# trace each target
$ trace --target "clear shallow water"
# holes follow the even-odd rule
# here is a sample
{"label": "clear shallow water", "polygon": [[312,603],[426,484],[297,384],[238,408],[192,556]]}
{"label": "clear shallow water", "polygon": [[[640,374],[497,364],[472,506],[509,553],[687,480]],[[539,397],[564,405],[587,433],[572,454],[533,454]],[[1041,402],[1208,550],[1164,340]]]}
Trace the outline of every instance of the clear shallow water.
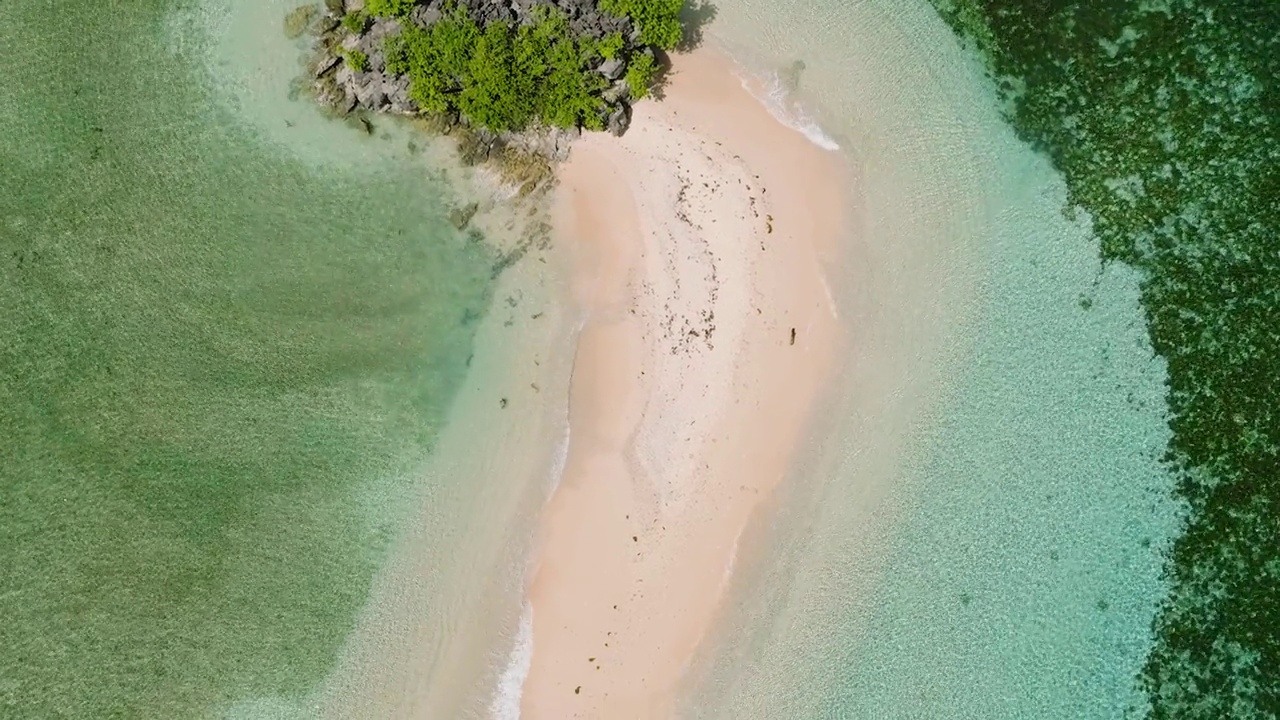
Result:
{"label": "clear shallow water", "polygon": [[[11,131],[0,140],[0,305],[8,319],[0,331],[0,615],[0,709],[20,717],[185,716],[238,703],[256,715],[287,716],[331,667],[407,498],[426,491],[414,481],[465,366],[474,322],[488,305],[489,258],[441,224],[438,177],[413,160],[402,137],[365,139],[287,99],[293,48],[277,34],[286,3],[151,3],[109,13],[90,3],[0,5],[0,118]],[[828,482],[790,498],[770,536],[787,541],[728,619],[723,654],[712,659],[691,717],[1114,717],[1136,699],[1131,686],[1158,595],[1158,555],[1174,519],[1155,458],[1163,447],[1162,368],[1144,344],[1132,275],[1098,268],[1096,240],[1061,216],[1062,186],[997,117],[994,94],[931,10],[913,2],[804,3],[723,1],[717,31],[762,67],[806,60],[799,93],[862,175],[851,202],[861,209],[839,293],[856,334],[844,382],[863,402],[836,427],[842,440],[809,463]],[[431,540],[458,543],[446,511]]]}
{"label": "clear shallow water", "polygon": [[333,664],[407,499],[423,492],[417,475],[466,366],[474,327],[489,305],[491,256],[477,244],[466,244],[443,220],[443,185],[399,140],[371,139],[320,119],[282,93],[262,92],[275,103],[252,104],[254,69],[270,68],[264,91],[293,71],[261,55],[297,52],[279,40],[280,14],[255,36],[244,28],[261,6],[246,2],[221,8],[158,0],[107,8],[96,2],[15,2],[0,5],[0,169],[0,554],[0,715],[7,717],[193,717],[247,697],[296,698],[310,691]]}
{"label": "clear shallow water", "polygon": [[1168,441],[1163,362],[1151,351],[1138,298],[1138,274],[1112,264],[1104,272],[1087,220],[1064,217],[1066,190],[1060,178],[1000,119],[997,93],[940,20],[923,2],[822,3],[724,2],[716,28],[732,46],[759,66],[785,69],[802,59],[799,87],[827,131],[852,158],[859,181],[852,203],[862,208],[848,262],[834,282],[854,331],[843,382],[850,404],[835,421],[828,448],[815,446],[777,517],[757,528],[757,548],[768,555],[746,570],[703,674],[690,686],[689,717],[889,718],[1118,717],[1143,705],[1136,678],[1150,646],[1150,626],[1167,588],[1160,581],[1162,554],[1179,525],[1171,479],[1159,461]]}

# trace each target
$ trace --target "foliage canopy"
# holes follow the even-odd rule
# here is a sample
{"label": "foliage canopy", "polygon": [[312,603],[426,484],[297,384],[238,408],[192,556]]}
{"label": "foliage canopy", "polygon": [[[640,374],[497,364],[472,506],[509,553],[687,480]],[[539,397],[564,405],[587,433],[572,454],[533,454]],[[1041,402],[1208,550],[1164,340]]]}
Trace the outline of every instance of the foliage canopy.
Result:
{"label": "foliage canopy", "polygon": [[366,0],[365,11],[371,15],[381,17],[397,17],[405,15],[410,11],[416,2],[416,0]]}
{"label": "foliage canopy", "polygon": [[363,72],[369,68],[369,58],[365,53],[357,49],[343,51],[343,56],[347,65],[353,70],[357,72]]}
{"label": "foliage canopy", "polygon": [[603,124],[604,101],[598,94],[608,83],[592,67],[606,52],[619,53],[623,47],[586,38],[575,38],[563,13],[545,6],[537,9],[534,23],[517,27],[504,22],[493,22],[481,27],[465,10],[456,7],[427,29],[412,24],[385,41],[386,71],[395,74],[407,74],[411,82],[410,95],[424,110],[435,113],[458,112],[493,131],[519,130],[535,120],[554,126],[599,129]]}
{"label": "foliage canopy", "polygon": [[683,39],[683,28],[679,17],[685,0],[600,0],[599,8],[615,15],[630,17],[639,29],[641,42],[667,50],[675,49]]}
{"label": "foliage canopy", "polygon": [[625,80],[628,86],[631,98],[638,100],[647,97],[657,71],[657,65],[652,55],[641,53],[633,58],[626,71]]}

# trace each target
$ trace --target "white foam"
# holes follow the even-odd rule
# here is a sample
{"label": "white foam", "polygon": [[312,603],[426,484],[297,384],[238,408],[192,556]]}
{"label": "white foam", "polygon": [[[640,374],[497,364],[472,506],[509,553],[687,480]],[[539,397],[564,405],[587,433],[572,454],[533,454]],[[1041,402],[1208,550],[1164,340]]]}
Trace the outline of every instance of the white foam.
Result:
{"label": "white foam", "polygon": [[501,675],[490,707],[491,717],[495,720],[519,720],[523,686],[530,670],[533,648],[532,621],[532,607],[527,601],[523,608],[519,627],[514,645],[508,658],[508,663]]}
{"label": "white foam", "polygon": [[829,151],[838,151],[840,147],[790,96],[777,72],[771,72],[766,82],[759,78],[749,78],[741,72],[737,74],[743,87],[765,106],[773,117],[784,125],[799,132],[817,146]]}

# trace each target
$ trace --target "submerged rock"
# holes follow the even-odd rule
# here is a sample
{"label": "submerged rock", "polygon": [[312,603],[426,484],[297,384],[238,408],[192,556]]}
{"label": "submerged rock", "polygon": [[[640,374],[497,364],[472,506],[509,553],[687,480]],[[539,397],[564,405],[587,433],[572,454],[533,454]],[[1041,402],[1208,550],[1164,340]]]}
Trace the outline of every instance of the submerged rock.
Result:
{"label": "submerged rock", "polygon": [[454,225],[457,230],[461,231],[465,229],[478,211],[479,207],[477,203],[473,202],[464,206],[454,208],[449,212],[448,217],[450,223]]}
{"label": "submerged rock", "polygon": [[284,34],[289,39],[295,39],[303,35],[319,13],[319,8],[311,4],[307,4],[298,7],[288,13],[284,19]]}

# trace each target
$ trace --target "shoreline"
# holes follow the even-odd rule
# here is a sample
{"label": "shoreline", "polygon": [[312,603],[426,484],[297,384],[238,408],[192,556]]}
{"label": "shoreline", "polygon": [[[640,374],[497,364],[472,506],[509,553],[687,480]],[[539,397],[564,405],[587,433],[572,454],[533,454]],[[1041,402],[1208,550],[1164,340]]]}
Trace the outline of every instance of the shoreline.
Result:
{"label": "shoreline", "polygon": [[464,179],[462,200],[478,201],[481,209],[469,223],[482,233],[497,256],[524,255],[499,273],[490,304],[477,329],[468,374],[447,416],[428,464],[420,471],[429,490],[417,499],[404,533],[397,538],[372,585],[364,608],[327,680],[310,701],[319,716],[328,718],[407,717],[507,717],[497,711],[509,705],[497,696],[510,681],[509,658],[520,639],[525,588],[529,574],[526,553],[539,510],[560,468],[565,429],[563,398],[567,393],[572,343],[577,321],[564,297],[562,262],[556,249],[528,239],[545,218],[545,197],[511,201],[504,182],[479,168],[454,168]]}
{"label": "shoreline", "polygon": [[521,699],[522,717],[668,717],[686,667],[717,618],[743,531],[788,473],[843,336],[824,276],[847,222],[842,201],[849,179],[840,159],[781,121],[745,85],[727,57],[705,49],[675,58],[664,100],[637,105],[631,128],[623,138],[584,136],[560,170],[554,222],[557,236],[570,244],[572,301],[586,320],[578,339],[569,390],[570,442],[562,478],[541,513],[528,596],[532,612],[532,656]]}

